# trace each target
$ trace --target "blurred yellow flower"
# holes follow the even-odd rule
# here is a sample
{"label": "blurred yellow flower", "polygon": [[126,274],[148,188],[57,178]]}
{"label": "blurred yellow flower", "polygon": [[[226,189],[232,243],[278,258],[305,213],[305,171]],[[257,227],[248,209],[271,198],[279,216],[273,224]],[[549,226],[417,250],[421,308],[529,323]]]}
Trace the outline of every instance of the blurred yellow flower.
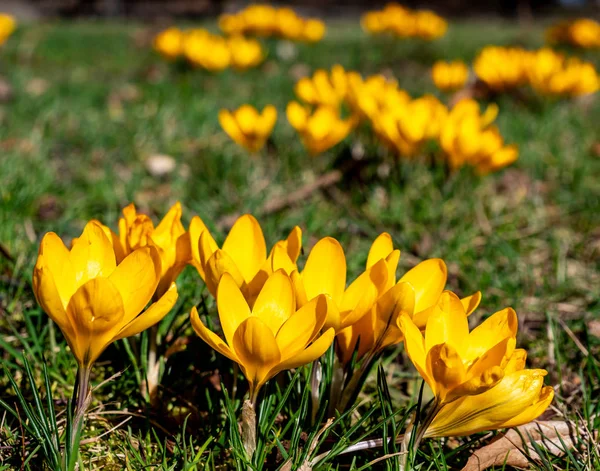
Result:
{"label": "blurred yellow flower", "polygon": [[531,56],[531,53],[521,48],[514,47],[486,46],[478,55],[474,61],[473,66],[474,71],[478,78],[486,84],[491,89],[495,91],[504,91],[518,87],[527,83],[527,71]]}
{"label": "blurred yellow flower", "polygon": [[363,79],[359,73],[355,72],[348,72],[346,76],[347,84],[347,102],[352,109],[363,118],[374,119],[381,113],[388,111],[392,111],[404,106],[410,101],[410,97],[407,92],[399,88],[398,83],[382,75],[373,75]]}
{"label": "blurred yellow flower", "polygon": [[[396,271],[401,252],[393,247],[391,236],[387,233],[383,233],[373,242],[368,255],[366,269],[371,269],[375,264],[384,262],[388,272],[381,274],[377,285],[379,298],[371,310],[356,322],[339,332],[336,338],[338,353],[341,362],[345,364],[350,361],[358,344],[357,361],[368,353],[375,354],[387,347],[402,342],[403,336],[400,326],[400,318],[408,315],[419,329],[424,329],[428,318],[433,311],[444,290],[447,279],[447,268],[442,259],[431,259],[423,261],[411,269],[396,282]],[[479,304],[482,295],[478,292],[461,300],[467,315],[471,314]]]}
{"label": "blurred yellow flower", "polygon": [[521,349],[516,349],[504,369],[504,377],[497,385],[481,394],[464,396],[445,406],[439,411],[425,433],[425,437],[463,436],[473,434],[478,432],[519,426],[533,421],[543,413],[551,403],[554,396],[554,389],[549,386],[544,387],[544,377],[548,372],[540,369],[525,369],[526,352]]}
{"label": "blurred yellow flower", "polygon": [[218,23],[221,30],[226,34],[243,34],[267,37],[273,36],[294,41],[319,42],[323,37],[326,30],[325,24],[320,20],[312,18],[306,19],[301,17],[292,9],[288,7],[276,8],[266,4],[253,4],[234,14],[224,14],[219,17]]}
{"label": "blurred yellow flower", "polygon": [[445,153],[449,165],[453,170],[466,165],[471,165],[481,174],[486,174],[500,169],[515,162],[518,157],[518,149],[516,145],[504,145],[504,141],[497,127],[491,125],[498,113],[498,107],[494,104],[489,106],[484,113],[480,114],[479,105],[474,99],[463,99],[453,107],[443,125],[440,135],[440,144]]}
{"label": "blurred yellow flower", "polygon": [[274,106],[270,105],[266,106],[260,114],[253,106],[246,104],[231,112],[227,110],[220,110],[218,118],[223,130],[238,144],[244,147],[251,152],[256,152],[262,148],[268,138],[271,134],[276,122],[277,116],[277,112]]}
{"label": "blurred yellow flower", "polygon": [[408,157],[416,155],[426,141],[438,138],[444,121],[448,112],[446,106],[430,94],[408,102],[403,106],[387,110],[374,116],[372,120],[373,128],[382,141],[401,156]]}
{"label": "blurred yellow flower", "polygon": [[563,55],[549,48],[544,48],[532,53],[528,76],[531,86],[540,93],[548,95],[557,95],[576,96],[595,93],[600,89],[600,78],[594,66],[590,63],[583,62],[576,58],[565,59]]}
{"label": "blurred yellow flower", "polygon": [[36,298],[44,310],[60,328],[80,366],[85,369],[91,366],[108,345],[118,339],[135,335],[158,322],[170,311],[177,299],[177,288],[172,282],[165,293],[144,311],[154,294],[161,278],[161,260],[157,249],[151,245],[133,251],[119,263],[112,244],[103,227],[95,221],[90,221],[86,226],[81,236],[75,240],[70,251],[55,233],[47,233],[42,240],[33,276],[33,287]]}
{"label": "blurred yellow flower", "polygon": [[546,34],[548,41],[552,43],[563,43],[582,48],[600,48],[600,23],[594,20],[587,18],[578,19],[565,21],[549,28]]}
{"label": "blurred yellow flower", "polygon": [[434,83],[437,88],[443,91],[454,91],[462,88],[466,84],[469,74],[469,70],[466,64],[461,61],[448,62],[438,61],[432,66],[432,78]]}
{"label": "blurred yellow flower", "polygon": [[276,243],[267,258],[266,244],[262,230],[258,221],[252,216],[247,214],[242,216],[234,223],[221,248],[217,244],[202,220],[197,215],[191,220],[189,230],[192,255],[192,263],[198,271],[211,294],[216,297],[217,289],[220,280],[225,273],[229,273],[246,298],[248,304],[252,306],[269,275],[273,273],[273,257],[281,251],[285,254],[289,263],[286,267],[288,274],[295,269],[295,264],[301,251],[302,243],[302,230],[297,226],[291,231],[286,240],[282,240]]}
{"label": "blurred yellow flower", "polygon": [[176,27],[171,27],[157,34],[153,41],[153,46],[155,50],[167,59],[172,60],[176,59],[183,54],[183,49],[185,33]]}
{"label": "blurred yellow flower", "polygon": [[210,71],[221,71],[229,67],[231,63],[231,51],[227,40],[220,36],[214,35],[203,29],[195,29],[186,33],[184,37],[183,48],[183,52],[187,60],[194,66],[203,68]]}
{"label": "blurred yellow flower", "polygon": [[416,37],[421,39],[430,40],[436,39],[444,35],[447,29],[447,24],[446,20],[430,10],[412,10],[396,3],[389,3],[381,10],[375,10],[366,12],[361,18],[361,24],[364,30],[372,34],[391,33],[401,38],[405,38]]}
{"label": "blurred yellow flower", "polygon": [[228,44],[231,56],[231,65],[235,68],[242,70],[258,66],[264,59],[264,53],[261,45],[257,40],[250,38],[245,38],[242,36],[237,35],[229,38],[228,40]]}
{"label": "blurred yellow flower", "polygon": [[400,324],[403,332],[406,352],[420,374],[433,391],[437,406],[441,407],[464,396],[478,395],[497,385],[505,375],[504,370],[515,350],[517,326],[517,318],[514,310],[507,308],[492,315],[469,334],[466,309],[456,295],[450,292],[444,292],[428,317],[424,335],[409,316],[401,317]]}
{"label": "blurred yellow flower", "polygon": [[0,13],[0,45],[2,45],[14,31],[16,27],[16,21],[14,17],[8,14]]}
{"label": "blurred yellow flower", "polygon": [[299,134],[304,145],[313,156],[321,153],[336,145],[347,137],[358,122],[355,116],[345,119],[340,118],[340,110],[329,106],[318,106],[311,115],[310,109],[305,107],[294,101],[288,104],[286,110],[287,118],[290,123]]}
{"label": "blurred yellow flower", "polygon": [[252,309],[248,304],[237,283],[229,273],[224,274],[219,283],[216,296],[218,312],[224,336],[224,340],[208,329],[201,320],[195,307],[191,310],[191,322],[196,333],[215,350],[235,362],[239,364],[250,385],[250,400],[255,403],[260,388],[271,378],[281,371],[299,367],[314,361],[323,355],[331,345],[334,337],[334,329],[327,329],[321,334],[328,312],[328,301],[326,296],[320,295],[297,310],[294,290],[291,280],[283,270],[278,270],[270,276],[260,291]]}
{"label": "blurred yellow flower", "polygon": [[341,65],[337,64],[332,67],[330,73],[325,70],[321,69],[316,70],[312,77],[305,77],[300,79],[296,84],[294,90],[299,99],[310,105],[326,105],[334,107],[340,106],[346,96],[347,86],[347,77],[344,69]]}

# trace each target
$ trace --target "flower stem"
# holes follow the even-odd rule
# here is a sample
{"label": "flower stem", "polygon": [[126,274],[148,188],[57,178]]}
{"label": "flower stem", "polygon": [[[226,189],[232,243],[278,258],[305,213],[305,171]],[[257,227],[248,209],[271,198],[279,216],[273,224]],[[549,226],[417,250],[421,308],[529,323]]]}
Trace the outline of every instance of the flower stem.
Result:
{"label": "flower stem", "polygon": [[92,397],[90,387],[90,383],[91,365],[78,367],[77,380],[74,399],[75,407],[73,415],[73,421],[71,429],[71,434],[69,438],[69,442],[71,454],[77,456],[78,452],[80,436],[84,421],[86,412],[91,402]]}
{"label": "flower stem", "polygon": [[257,430],[256,425],[256,397],[252,397],[251,400],[245,400],[242,409],[242,422],[241,426],[242,430],[242,438],[244,449],[249,460],[252,460],[252,458],[256,449],[256,434]]}
{"label": "flower stem", "polygon": [[148,359],[146,377],[146,385],[148,396],[148,400],[151,404],[155,403],[157,396],[157,392],[159,377],[158,348],[158,328],[156,324],[148,330],[149,339],[148,352]]}
{"label": "flower stem", "polygon": [[[414,438],[412,449],[413,454],[417,452],[420,443],[424,437],[427,430],[444,404],[436,398],[430,407],[423,421],[417,424],[416,434]],[[414,431],[409,428],[405,434],[403,442],[402,441],[401,451],[407,452],[409,448]],[[400,470],[403,471],[408,468],[406,468],[408,453],[402,455],[401,460]]]}

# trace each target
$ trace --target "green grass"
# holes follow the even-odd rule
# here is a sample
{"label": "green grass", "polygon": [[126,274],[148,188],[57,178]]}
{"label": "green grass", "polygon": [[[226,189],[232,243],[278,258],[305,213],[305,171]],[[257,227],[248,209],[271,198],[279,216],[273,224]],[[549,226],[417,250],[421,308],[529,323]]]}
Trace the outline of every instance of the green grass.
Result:
{"label": "green grass", "polygon": [[[528,102],[500,96],[498,125],[507,142],[520,145],[520,161],[504,171],[480,179],[466,169],[448,178],[440,171],[419,163],[403,163],[397,168],[386,167],[366,135],[356,135],[317,159],[308,157],[284,115],[298,72],[338,64],[364,73],[389,72],[414,96],[436,92],[427,74],[434,60],[455,58],[470,61],[485,44],[517,44],[539,48],[543,39],[542,29],[523,30],[513,24],[484,22],[454,23],[446,37],[432,44],[394,43],[369,38],[350,20],[332,24],[326,40],[317,46],[299,45],[293,62],[278,60],[274,43],[269,43],[269,58],[262,67],[241,74],[229,71],[216,75],[180,69],[162,61],[147,46],[148,31],[141,26],[90,22],[23,25],[0,51],[1,72],[13,88],[13,100],[0,106],[0,242],[12,259],[0,256],[0,356],[27,399],[43,382],[41,363],[45,357],[59,428],[64,425],[67,403],[76,374],[74,365],[61,334],[36,304],[31,288],[31,274],[41,236],[51,230],[68,239],[78,235],[88,219],[97,218],[114,228],[121,209],[131,201],[157,219],[177,200],[183,202],[185,223],[198,213],[223,241],[222,217],[235,213],[260,213],[264,204],[308,183],[350,155],[351,145],[363,144],[368,154],[341,183],[279,212],[259,215],[269,246],[298,224],[303,228],[305,251],[323,236],[337,237],[345,248],[352,278],[363,268],[370,243],[381,231],[389,231],[402,252],[401,272],[428,257],[442,257],[449,265],[449,288],[463,295],[480,289],[485,297],[475,319],[512,305],[520,319],[519,344],[529,350],[529,365],[549,369],[547,383],[556,386],[555,410],[547,415],[583,416],[598,427],[600,409],[598,367],[600,340],[588,333],[587,324],[600,316],[600,158],[598,151],[599,100],[547,102],[536,98]],[[233,464],[229,449],[243,390],[231,399],[232,371],[228,361],[212,353],[193,333],[187,323],[180,338],[185,347],[170,358],[161,393],[161,408],[148,408],[139,393],[136,373],[121,342],[107,350],[94,370],[94,385],[118,372],[123,373],[97,390],[84,438],[94,439],[81,447],[85,469],[226,469]],[[382,397],[375,369],[368,380],[354,416],[341,418],[317,449],[320,454],[340,442],[395,435],[391,411],[400,411],[396,421],[402,423],[420,385],[399,348],[384,355],[389,396]],[[280,116],[270,146],[260,156],[250,157],[224,135],[217,122],[218,109],[236,107],[243,103],[276,105]],[[0,469],[42,469],[43,456],[29,427],[5,415],[0,433]],[[417,459],[419,469],[458,469],[478,445],[480,436],[455,443],[431,442]],[[277,442],[272,431],[266,431],[267,469],[276,469],[291,444],[308,444],[320,426],[292,427]],[[181,295],[173,316],[182,322],[206,293],[195,271],[188,268],[179,280]],[[539,469],[587,469],[600,463],[591,438],[577,453],[547,460]],[[301,377],[290,391],[274,430],[306,423]],[[378,449],[333,458],[319,469],[358,469],[384,453]],[[145,159],[156,153],[174,156],[178,168],[168,177],[155,178],[146,170]],[[5,374],[0,377],[0,397],[14,408],[17,398]],[[29,357],[34,373],[33,388],[25,378],[21,350]],[[586,356],[567,334],[565,324],[589,352]],[[229,391],[228,409],[226,402],[216,371]],[[278,397],[280,385],[273,380],[270,388]],[[389,469],[382,460],[373,469]],[[588,55],[599,66],[600,56]]]}

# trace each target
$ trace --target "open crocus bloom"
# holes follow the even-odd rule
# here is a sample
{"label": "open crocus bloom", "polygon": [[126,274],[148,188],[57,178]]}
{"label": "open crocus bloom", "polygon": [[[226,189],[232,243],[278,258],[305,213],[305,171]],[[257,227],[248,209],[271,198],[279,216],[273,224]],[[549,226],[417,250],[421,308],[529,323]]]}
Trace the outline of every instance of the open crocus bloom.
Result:
{"label": "open crocus bloom", "polygon": [[153,296],[160,280],[161,265],[159,253],[153,245],[135,250],[118,264],[113,246],[99,223],[92,221],[87,224],[82,234],[73,244],[71,250],[67,249],[59,237],[52,232],[45,235],[41,243],[33,277],[34,292],[39,303],[64,334],[73,353],[81,367],[90,367],[107,346],[116,340],[134,335],[157,323],[170,311],[177,299],[177,287],[173,282],[159,300],[144,309]]}
{"label": "open crocus bloom", "polygon": [[202,220],[197,215],[192,219],[189,229],[193,264],[206,284],[211,294],[216,297],[217,287],[224,273],[229,273],[244,295],[248,303],[252,305],[267,279],[273,272],[273,254],[280,250],[285,252],[290,265],[288,273],[295,268],[295,264],[301,250],[302,242],[302,230],[297,226],[291,231],[286,240],[278,241],[267,258],[266,244],[262,230],[257,220],[252,216],[247,214],[240,217],[234,224],[220,249]]}
{"label": "open crocus bloom", "polygon": [[465,308],[457,296],[450,292],[444,292],[427,321],[424,336],[413,320],[406,316],[401,318],[400,323],[405,339],[405,350],[416,368],[432,390],[439,406],[449,403],[463,396],[480,394],[493,387],[504,377],[504,370],[515,349],[517,326],[517,316],[513,309],[507,308],[492,315],[470,333]]}
{"label": "open crocus bloom", "polygon": [[272,132],[277,120],[277,112],[275,107],[271,105],[266,106],[260,114],[253,106],[246,104],[231,112],[224,109],[220,110],[218,117],[222,128],[235,142],[251,152],[256,152],[261,149]]}
{"label": "open crocus bloom", "polygon": [[342,65],[336,64],[332,68],[330,73],[322,69],[315,71],[312,78],[308,77],[301,78],[296,84],[294,89],[297,96],[303,101],[308,104],[315,105],[325,105],[337,107],[342,103],[346,95],[347,85],[346,73]]}
{"label": "open crocus bloom", "polygon": [[[382,233],[373,243],[369,252],[366,268],[371,269],[376,263],[385,263],[387,270],[386,282],[379,284],[378,300],[370,311],[356,322],[343,330],[337,336],[338,353],[343,364],[351,359],[358,342],[357,359],[361,359],[368,352],[376,353],[388,346],[400,343],[403,339],[403,334],[400,328],[400,319],[407,314],[420,329],[424,329],[428,318],[443,292],[447,278],[446,264],[440,259],[425,260],[407,272],[396,282],[396,273],[401,251],[394,249],[391,236],[387,233]],[[478,292],[461,300],[467,314],[470,315],[478,305],[482,295]]]}
{"label": "open crocus bloom", "polygon": [[[337,240],[330,237],[326,237],[317,242],[310,252],[303,271],[300,274],[297,270],[292,273],[292,278],[296,291],[298,305],[302,306],[320,295],[325,294],[331,301],[331,306],[325,324],[325,328],[333,327],[336,333],[357,321],[369,311],[377,300],[381,285],[385,284],[387,279],[387,266],[383,260],[364,272],[346,288],[346,261],[343,249]],[[279,264],[278,260],[274,259],[275,267]]]}
{"label": "open crocus bloom", "polygon": [[525,365],[526,352],[521,349],[516,349],[504,370],[505,376],[496,386],[478,395],[461,397],[451,404],[442,407],[425,433],[425,437],[462,436],[472,434],[477,432],[518,426],[533,421],[545,411],[552,401],[554,394],[553,388],[549,386],[544,387],[544,377],[548,372],[540,369],[524,369]]}
{"label": "open crocus bloom", "polygon": [[434,83],[437,88],[443,91],[450,91],[459,89],[463,87],[467,81],[469,73],[469,69],[465,63],[461,61],[448,62],[442,61],[437,61],[432,68],[432,78]]}
{"label": "open crocus bloom", "polygon": [[197,334],[215,350],[239,364],[250,385],[250,398],[254,402],[260,388],[271,378],[281,371],[298,367],[310,363],[324,354],[333,341],[334,332],[331,328],[320,334],[327,317],[328,301],[325,296],[319,296],[297,310],[293,285],[287,274],[282,270],[278,270],[267,279],[251,310],[236,282],[228,272],[224,274],[218,286],[217,295],[217,304],[224,340],[208,329],[201,320],[195,307],[191,311],[191,322]]}

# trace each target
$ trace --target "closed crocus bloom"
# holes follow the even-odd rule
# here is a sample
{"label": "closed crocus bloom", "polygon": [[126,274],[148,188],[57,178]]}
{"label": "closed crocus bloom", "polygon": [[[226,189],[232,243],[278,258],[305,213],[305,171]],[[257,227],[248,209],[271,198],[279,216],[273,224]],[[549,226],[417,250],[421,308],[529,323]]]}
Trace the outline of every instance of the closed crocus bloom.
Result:
{"label": "closed crocus bloom", "polygon": [[232,66],[238,69],[243,70],[259,65],[264,59],[262,47],[257,40],[250,38],[245,38],[239,35],[228,38],[228,42],[231,55],[231,62]]}
{"label": "closed crocus bloom", "polygon": [[264,5],[254,4],[256,5],[251,5],[239,13],[245,24],[245,30],[247,32],[261,36],[271,36],[277,32],[276,13],[276,9],[268,5]]}
{"label": "closed crocus bloom", "polygon": [[313,156],[322,153],[345,139],[357,123],[357,119],[354,116],[347,119],[341,119],[339,110],[328,106],[318,106],[311,115],[310,110],[295,102],[290,102],[287,107],[286,112],[288,120],[293,127],[298,131],[304,145]]}
{"label": "closed crocus bloom", "polygon": [[381,12],[377,11],[369,11],[362,15],[361,20],[361,25],[364,31],[368,32],[372,34],[377,34],[381,33],[385,31],[385,24],[382,18]]}
{"label": "closed crocus bloom", "polygon": [[505,374],[504,370],[515,349],[515,340],[517,328],[517,318],[515,312],[510,308],[497,312],[469,333],[466,310],[457,296],[450,292],[444,292],[433,311],[428,317],[424,335],[411,319],[405,315],[400,321],[404,337],[406,352],[420,374],[433,391],[438,407],[453,402],[461,397],[480,394],[490,389],[500,382]]}
{"label": "closed crocus bloom", "polygon": [[[383,285],[387,282],[388,271],[385,261],[381,260],[364,272],[346,288],[346,261],[343,249],[337,240],[330,237],[326,237],[317,242],[310,252],[302,272],[294,271],[291,276],[296,290],[298,306],[302,306],[322,294],[326,295],[331,302],[325,328],[333,327],[336,333],[353,324],[366,314],[373,306]],[[279,259],[274,259],[275,266],[279,266]]]}
{"label": "closed crocus bloom", "polygon": [[[217,244],[202,220],[197,215],[191,220],[189,229],[193,263],[202,278],[205,282],[210,293],[216,297],[217,287],[221,278],[225,273],[229,273],[246,298],[247,302],[252,305],[269,275],[273,273],[273,258],[275,253],[283,252],[286,256],[288,274],[294,270],[296,262],[301,251],[302,241],[302,234],[300,228],[296,226],[290,233],[286,240],[279,241],[275,244],[268,257],[264,236],[259,223],[253,216],[248,214],[240,217],[233,225],[221,248]],[[285,268],[282,264],[277,268]]]}
{"label": "closed crocus bloom", "polygon": [[294,41],[301,39],[304,27],[304,20],[300,17],[297,14],[292,8],[279,8],[276,12],[275,21],[279,31],[279,35],[283,38]]}
{"label": "closed crocus bloom", "polygon": [[13,32],[16,27],[16,21],[14,17],[10,15],[6,14],[0,13],[0,45],[2,45]]}
{"label": "closed crocus bloom", "polygon": [[414,21],[416,25],[416,35],[422,39],[431,40],[441,37],[447,32],[447,23],[442,17],[431,11],[425,10],[415,12],[414,17]]}
{"label": "closed crocus bloom", "polygon": [[241,16],[234,14],[221,14],[218,19],[218,25],[220,29],[224,34],[229,35],[240,35],[244,34],[245,30],[245,24]]}
{"label": "closed crocus bloom", "polygon": [[221,110],[218,117],[223,130],[238,144],[244,147],[251,152],[257,152],[263,147],[266,141],[271,134],[277,119],[277,112],[274,106],[270,105],[266,106],[260,114],[253,106],[246,104],[231,112],[227,110]]}
{"label": "closed crocus bloom", "polygon": [[316,70],[311,78],[307,77],[301,78],[296,84],[294,89],[297,96],[303,101],[308,104],[315,105],[328,105],[334,107],[338,107],[343,101],[346,95],[347,87],[347,82],[346,73],[344,69],[341,65],[337,64],[332,67],[331,74],[322,69]]}
{"label": "closed crocus bloom", "polygon": [[87,224],[81,236],[75,240],[69,251],[55,233],[46,234],[41,243],[33,277],[33,287],[36,298],[44,310],[60,328],[81,368],[88,370],[106,347],[116,340],[135,335],[158,322],[170,311],[177,299],[177,290],[174,282],[159,299],[144,310],[156,291],[161,275],[161,262],[157,249],[151,246],[135,250],[118,264],[113,246],[100,224],[94,221]]}
{"label": "closed crocus bloom", "polygon": [[311,18],[304,21],[301,39],[307,42],[314,43],[321,41],[325,35],[326,31],[326,27],[324,21],[317,19]]}
{"label": "closed crocus bloom", "polygon": [[327,329],[321,334],[328,312],[328,299],[324,296],[319,296],[297,310],[293,286],[289,278],[283,271],[279,270],[270,276],[261,290],[252,308],[249,307],[235,280],[228,274],[223,275],[218,287],[217,296],[217,306],[224,339],[211,332],[202,322],[195,307],[191,311],[191,321],[195,331],[202,339],[218,352],[239,364],[250,385],[250,401],[255,402],[260,388],[271,378],[281,371],[298,367],[310,363],[324,354],[332,343],[334,336],[334,329]]}
{"label": "closed crocus bloom", "polygon": [[463,87],[467,81],[469,72],[468,68],[464,62],[458,61],[450,62],[438,61],[433,65],[432,72],[432,78],[436,87],[444,91],[450,91],[457,90]]}
{"label": "closed crocus bloom", "polygon": [[441,408],[426,431],[425,437],[463,436],[479,432],[519,426],[533,421],[545,411],[552,401],[554,394],[553,388],[549,386],[544,387],[544,377],[547,371],[538,369],[524,369],[526,354],[524,350],[518,349],[513,354],[504,371],[505,375],[497,385],[481,394],[461,397],[452,403]]}
{"label": "closed crocus bloom", "polygon": [[372,75],[363,80],[359,73],[353,72],[347,73],[347,101],[354,111],[364,118],[374,120],[383,112],[387,112],[397,110],[406,105],[410,101],[410,97],[407,92],[399,88],[398,83],[382,75]]}
{"label": "closed crocus bloom", "polygon": [[479,54],[474,61],[473,66],[474,71],[478,78],[486,84],[491,89],[497,91],[504,91],[524,85],[527,81],[527,73],[530,62],[531,54],[521,48],[509,48],[497,46],[486,46]]}
{"label": "closed crocus bloom", "polygon": [[173,60],[182,55],[183,51],[184,38],[185,34],[179,29],[174,27],[165,30],[157,34],[153,41],[154,49],[167,59]]}
{"label": "closed crocus bloom", "polygon": [[574,21],[570,26],[568,32],[569,42],[577,47],[588,48],[600,48],[600,23],[591,19],[583,18]]}

